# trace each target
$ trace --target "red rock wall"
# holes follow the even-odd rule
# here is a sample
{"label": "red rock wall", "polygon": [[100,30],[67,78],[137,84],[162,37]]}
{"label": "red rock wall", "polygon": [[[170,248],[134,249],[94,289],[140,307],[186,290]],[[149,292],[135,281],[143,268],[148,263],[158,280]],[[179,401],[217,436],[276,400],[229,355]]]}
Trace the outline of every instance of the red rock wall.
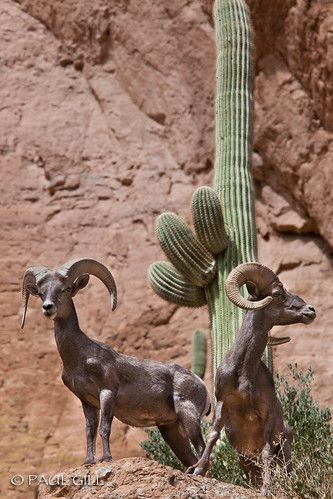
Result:
{"label": "red rock wall", "polygon": [[[163,257],[154,237],[154,217],[164,210],[175,211],[189,220],[189,202],[195,186],[211,182],[214,153],[214,35],[210,13],[211,1],[193,1],[63,0],[0,0],[1,57],[3,64],[1,75],[0,139],[2,236],[1,241],[2,273],[0,303],[2,344],[1,395],[4,405],[0,451],[7,479],[1,482],[6,489],[9,474],[53,470],[80,463],[84,453],[84,423],[79,401],[63,386],[60,377],[61,365],[53,338],[52,325],[41,316],[39,303],[32,298],[24,333],[19,332],[20,280],[26,267],[35,263],[55,267],[73,256],[90,256],[101,260],[113,270],[120,291],[119,309],[112,314],[104,287],[95,280],[75,299],[82,328],[95,338],[107,342],[122,352],[190,365],[190,338],[195,327],[209,328],[206,310],[189,312],[163,303],[149,288],[145,275],[150,262]],[[314,305],[319,313],[314,325],[283,328],[283,334],[292,334],[292,342],[276,351],[276,367],[283,372],[288,361],[315,368],[316,394],[321,403],[333,405],[330,383],[332,372],[332,257],[332,194],[333,126],[332,115],[333,7],[328,1],[250,0],[256,34],[256,117],[253,170],[256,183],[260,260],[279,272],[284,283]],[[141,454],[137,443],[143,435],[116,423],[112,437],[114,457]]]}

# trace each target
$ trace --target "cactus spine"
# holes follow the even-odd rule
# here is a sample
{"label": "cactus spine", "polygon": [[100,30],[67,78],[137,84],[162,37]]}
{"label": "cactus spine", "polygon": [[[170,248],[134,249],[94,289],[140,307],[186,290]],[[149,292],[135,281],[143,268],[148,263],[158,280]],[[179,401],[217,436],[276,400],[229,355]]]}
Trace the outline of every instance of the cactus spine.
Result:
{"label": "cactus spine", "polygon": [[192,372],[194,373],[202,379],[204,378],[206,368],[207,348],[207,341],[205,333],[201,330],[196,330],[193,335],[192,340]]}

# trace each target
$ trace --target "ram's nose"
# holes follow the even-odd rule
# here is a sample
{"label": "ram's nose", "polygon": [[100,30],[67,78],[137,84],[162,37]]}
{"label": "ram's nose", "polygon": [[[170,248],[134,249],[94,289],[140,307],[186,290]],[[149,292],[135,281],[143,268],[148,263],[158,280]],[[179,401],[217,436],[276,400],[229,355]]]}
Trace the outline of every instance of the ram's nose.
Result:
{"label": "ram's nose", "polygon": [[316,312],[314,307],[312,305],[308,305],[307,309],[308,313],[314,317],[316,316]]}
{"label": "ram's nose", "polygon": [[45,301],[42,306],[43,312],[43,314],[49,317],[53,315],[55,312],[55,307],[54,303],[53,303],[49,301]]}
{"label": "ram's nose", "polygon": [[307,305],[303,311],[303,315],[310,321],[314,320],[316,317],[316,313],[315,308],[311,305]]}

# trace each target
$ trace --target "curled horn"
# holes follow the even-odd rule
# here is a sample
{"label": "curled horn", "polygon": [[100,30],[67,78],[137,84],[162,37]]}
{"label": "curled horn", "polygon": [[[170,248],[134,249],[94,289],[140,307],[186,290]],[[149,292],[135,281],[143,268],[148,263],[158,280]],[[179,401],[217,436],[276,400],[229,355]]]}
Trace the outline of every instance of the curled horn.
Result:
{"label": "curled horn", "polygon": [[22,302],[23,312],[21,324],[21,329],[23,329],[25,322],[28,303],[30,293],[27,287],[29,285],[37,285],[37,280],[41,278],[45,274],[49,271],[46,267],[29,267],[25,272],[22,283]]}
{"label": "curled horn", "polygon": [[272,301],[272,297],[268,296],[261,300],[254,302],[246,299],[240,294],[240,287],[250,281],[256,284],[257,287],[262,291],[278,277],[268,268],[256,262],[239,264],[236,268],[231,271],[227,278],[225,287],[228,298],[238,307],[248,310],[256,310],[264,308]]}
{"label": "curled horn", "polygon": [[95,276],[101,280],[107,288],[109,292],[112,297],[112,310],[115,310],[117,303],[117,290],[116,286],[115,281],[110,271],[104,265],[93,259],[84,258],[80,259],[69,260],[56,271],[66,276],[70,281],[72,283],[80,276],[84,274],[90,274]]}

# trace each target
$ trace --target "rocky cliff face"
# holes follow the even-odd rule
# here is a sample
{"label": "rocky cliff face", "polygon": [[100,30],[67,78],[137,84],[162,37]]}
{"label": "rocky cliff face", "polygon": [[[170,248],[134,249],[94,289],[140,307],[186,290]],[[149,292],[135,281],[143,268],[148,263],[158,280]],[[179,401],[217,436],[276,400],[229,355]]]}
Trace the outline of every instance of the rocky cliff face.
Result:
{"label": "rocky cliff face", "polygon": [[[113,270],[120,291],[119,309],[112,314],[102,285],[95,281],[76,299],[81,325],[90,335],[124,352],[190,366],[190,338],[195,327],[209,328],[206,310],[189,312],[164,303],[150,289],[145,276],[149,263],[162,257],[154,235],[154,217],[164,210],[175,211],[189,220],[188,205],[195,186],[211,182],[214,154],[214,35],[211,17],[211,2],[195,0],[143,1],[0,0],[1,55],[2,59],[0,124],[1,200],[1,256],[2,272],[0,303],[3,360],[1,392],[5,404],[0,449],[6,477],[2,482],[6,497],[17,497],[17,489],[10,488],[8,476],[80,464],[84,453],[84,424],[79,401],[63,386],[60,377],[61,368],[50,323],[41,316],[38,300],[32,299],[24,333],[19,333],[20,279],[26,267],[36,263],[54,267],[74,256],[90,256],[101,260]],[[253,172],[256,185],[260,260],[280,273],[283,283],[315,306],[319,315],[313,325],[284,328],[283,333],[292,335],[292,342],[276,351],[276,367],[282,372],[289,361],[315,368],[317,395],[322,404],[333,404],[329,380],[332,373],[332,310],[332,247],[333,125],[332,116],[333,8],[331,2],[297,0],[249,0],[256,32],[256,121],[254,145]],[[115,422],[112,439],[114,457],[139,455],[142,433]]]}

